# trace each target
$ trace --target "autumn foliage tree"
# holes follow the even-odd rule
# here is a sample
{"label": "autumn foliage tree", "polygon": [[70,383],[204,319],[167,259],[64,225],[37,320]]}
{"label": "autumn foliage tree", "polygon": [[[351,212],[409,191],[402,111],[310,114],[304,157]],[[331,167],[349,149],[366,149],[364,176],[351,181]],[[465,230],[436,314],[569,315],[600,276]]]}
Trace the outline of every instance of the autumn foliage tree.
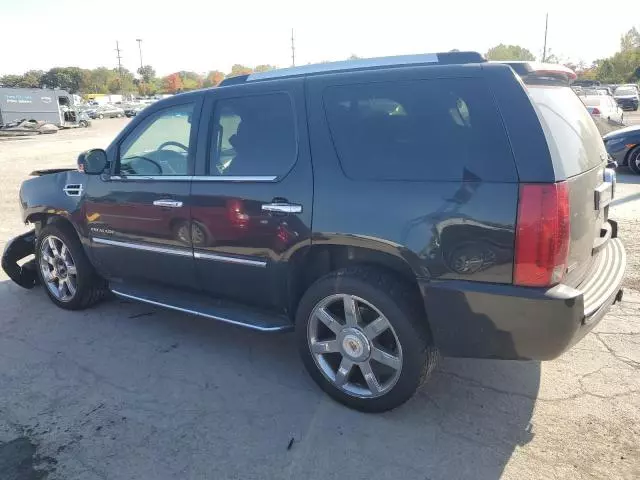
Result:
{"label": "autumn foliage tree", "polygon": [[224,80],[225,76],[223,72],[215,70],[216,71],[210,71],[207,75],[203,82],[203,87],[207,88],[208,87],[213,87],[217,86]]}
{"label": "autumn foliage tree", "polygon": [[164,78],[164,88],[167,92],[172,93],[177,93],[183,89],[183,82],[181,77],[179,73],[174,73]]}

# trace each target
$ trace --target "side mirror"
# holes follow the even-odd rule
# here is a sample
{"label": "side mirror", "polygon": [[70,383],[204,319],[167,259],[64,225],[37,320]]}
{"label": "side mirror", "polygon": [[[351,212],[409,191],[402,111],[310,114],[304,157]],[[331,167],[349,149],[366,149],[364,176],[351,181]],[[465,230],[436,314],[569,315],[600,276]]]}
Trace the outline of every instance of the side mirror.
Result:
{"label": "side mirror", "polygon": [[104,172],[108,165],[107,153],[101,149],[92,149],[80,154],[77,162],[79,171],[91,175],[98,175]]}

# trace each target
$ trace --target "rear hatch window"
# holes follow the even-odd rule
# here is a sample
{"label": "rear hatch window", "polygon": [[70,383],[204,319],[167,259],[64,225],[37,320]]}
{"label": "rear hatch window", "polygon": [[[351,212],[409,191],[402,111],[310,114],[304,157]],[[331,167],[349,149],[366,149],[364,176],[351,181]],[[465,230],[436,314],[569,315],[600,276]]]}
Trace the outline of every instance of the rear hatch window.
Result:
{"label": "rear hatch window", "polygon": [[528,91],[540,120],[550,151],[556,172],[560,176],[568,178],[602,165],[603,160],[604,147],[601,137],[593,120],[584,105],[573,91],[569,87],[547,86],[528,86]]}

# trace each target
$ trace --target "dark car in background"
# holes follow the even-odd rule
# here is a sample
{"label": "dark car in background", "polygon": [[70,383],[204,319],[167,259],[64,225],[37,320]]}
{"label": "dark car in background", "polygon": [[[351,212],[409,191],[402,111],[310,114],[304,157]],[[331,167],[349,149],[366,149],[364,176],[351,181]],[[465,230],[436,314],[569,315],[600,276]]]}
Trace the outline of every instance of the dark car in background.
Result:
{"label": "dark car in background", "polygon": [[119,118],[124,117],[124,111],[122,108],[112,105],[103,105],[96,108],[90,116],[94,119],[113,118]]}
{"label": "dark car in background", "polygon": [[[80,155],[77,170],[50,172],[23,182],[19,196],[23,219],[35,228],[8,243],[1,264],[11,279],[28,288],[40,281],[54,305],[71,310],[86,309],[108,294],[265,332],[293,331],[304,364],[313,380],[328,394],[349,407],[370,412],[389,410],[408,400],[436,366],[437,352],[450,357],[552,360],[574,345],[601,320],[613,302],[619,299],[627,257],[608,209],[614,193],[615,171],[607,167],[607,151],[586,107],[568,86],[572,73],[560,66],[516,64],[520,77],[507,65],[487,62],[474,52],[449,52],[308,65],[235,77],[216,88],[184,93],[155,103],[132,120],[106,150],[95,149]],[[36,260],[18,263],[33,253]]]}
{"label": "dark car in background", "polygon": [[639,107],[640,101],[640,97],[637,86],[628,86],[624,85],[616,88],[614,92],[614,98],[618,105],[624,110],[630,110],[637,111]]}
{"label": "dark car in background", "polygon": [[140,104],[138,105],[130,105],[124,108],[124,115],[129,118],[135,116],[143,110],[147,105]]}
{"label": "dark car in background", "polygon": [[640,174],[640,125],[636,125],[616,130],[604,136],[603,139],[607,150],[609,154],[620,166],[628,166],[635,174]]}

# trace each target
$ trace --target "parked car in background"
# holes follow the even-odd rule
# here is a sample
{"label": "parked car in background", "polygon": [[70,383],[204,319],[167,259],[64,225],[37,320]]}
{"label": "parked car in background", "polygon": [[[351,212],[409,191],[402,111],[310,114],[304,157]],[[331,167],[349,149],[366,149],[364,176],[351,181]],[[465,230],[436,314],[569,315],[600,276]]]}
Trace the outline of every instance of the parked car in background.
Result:
{"label": "parked car in background", "polygon": [[635,174],[640,174],[640,125],[635,125],[619,129],[604,136],[603,138],[608,154],[621,166],[628,166]]}
{"label": "parked car in background", "polygon": [[111,105],[104,105],[96,108],[93,114],[92,118],[96,118],[100,119],[105,118],[120,118],[124,116],[124,111],[122,108]]}
{"label": "parked car in background", "polygon": [[141,104],[137,104],[139,105],[131,105],[124,109],[124,113],[126,117],[130,118],[135,116],[147,106],[148,105]]}
{"label": "parked car in background", "polygon": [[[142,111],[105,150],[95,149],[80,155],[77,169],[45,173],[22,183],[19,195],[22,219],[35,227],[7,243],[1,264],[11,279],[30,289],[38,278],[54,305],[69,310],[87,309],[108,294],[266,332],[295,330],[295,341],[308,373],[326,393],[351,408],[372,412],[388,410],[406,402],[435,368],[438,350],[444,356],[521,360],[552,360],[574,345],[602,319],[611,305],[620,298],[626,259],[616,222],[608,218],[615,185],[615,170],[608,168],[606,148],[586,109],[569,87],[570,72],[558,65],[518,66],[521,78],[507,65],[487,62],[476,52],[450,52],[308,65],[235,77],[220,88],[199,90],[170,97]],[[17,263],[32,254],[31,264]]]}
{"label": "parked car in background", "polygon": [[630,110],[637,111],[639,107],[640,101],[640,97],[637,86],[629,85],[622,85],[624,86],[617,87],[614,93],[614,98],[620,107],[625,110]]}
{"label": "parked car in background", "polygon": [[624,119],[624,113],[623,111],[612,97],[602,94],[604,95],[598,95],[580,96],[580,98],[585,105],[590,114],[595,117],[599,117],[618,124],[622,124]]}
{"label": "parked car in background", "polygon": [[601,82],[597,80],[576,80],[571,83],[571,87],[578,86],[585,88],[590,88],[601,85]]}

